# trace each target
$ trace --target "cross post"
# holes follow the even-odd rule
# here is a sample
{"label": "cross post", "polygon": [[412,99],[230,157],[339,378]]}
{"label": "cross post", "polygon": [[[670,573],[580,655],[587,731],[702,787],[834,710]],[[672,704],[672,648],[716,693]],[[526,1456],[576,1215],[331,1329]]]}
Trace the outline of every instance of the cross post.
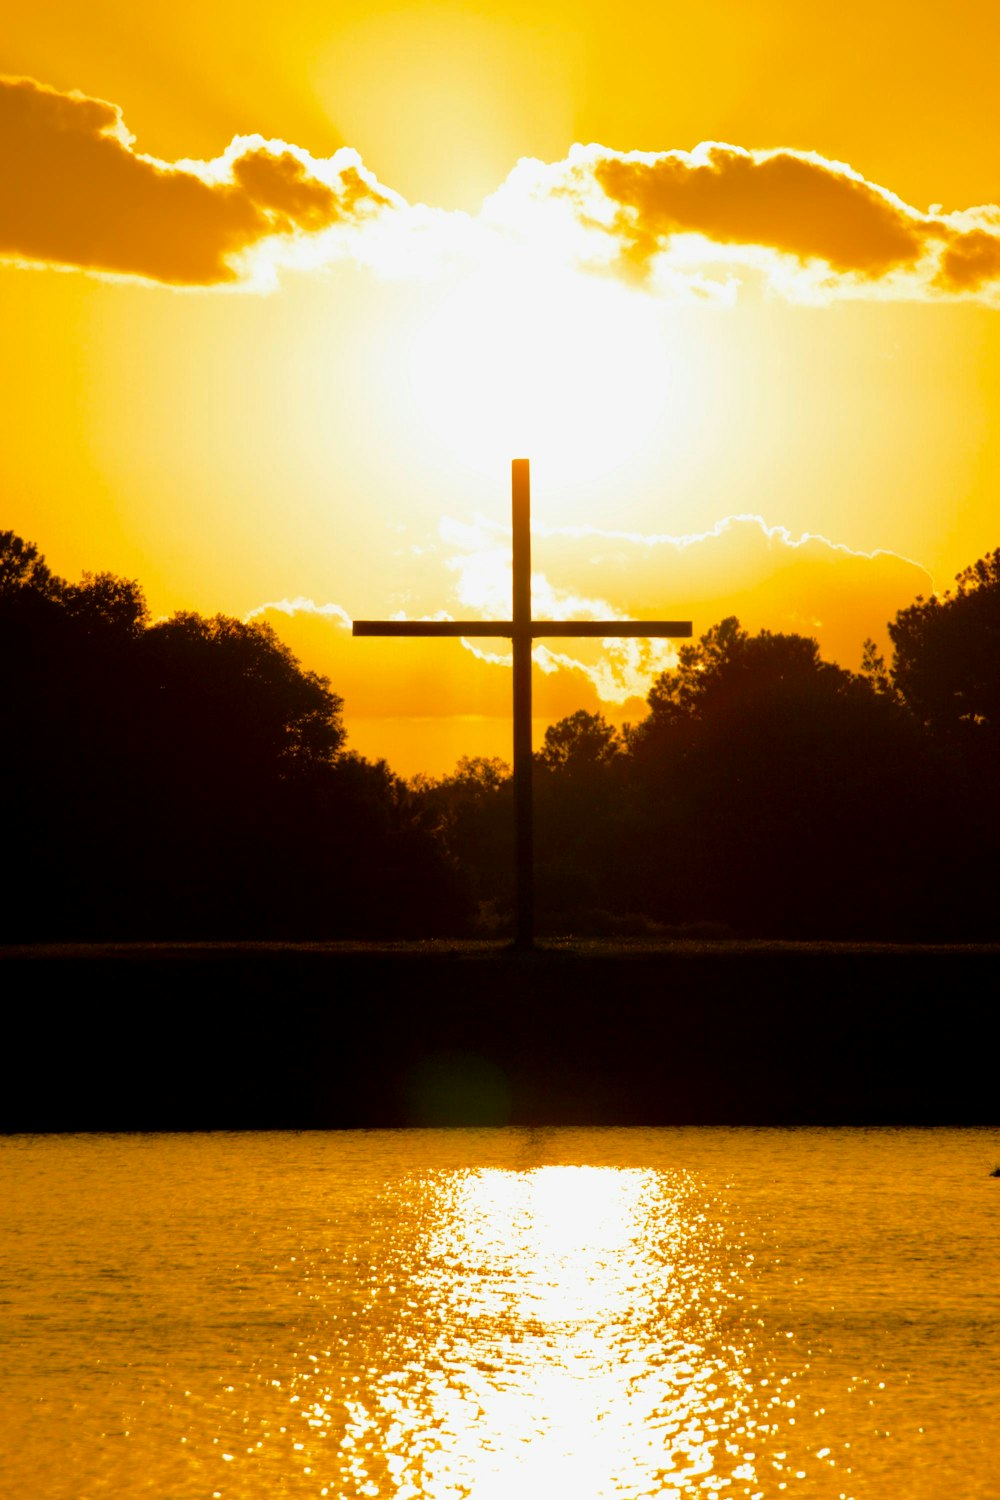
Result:
{"label": "cross post", "polygon": [[530,461],[522,458],[512,460],[512,619],[499,621],[418,621],[354,620],[352,633],[356,636],[473,637],[503,637],[513,641],[513,766],[515,821],[516,909],[516,947],[530,951],[534,943],[534,884],[532,770],[532,703],[531,658],[533,641],[540,637],[610,638],[615,637],[646,638],[691,637],[691,621],[549,621],[532,619],[531,605]]}

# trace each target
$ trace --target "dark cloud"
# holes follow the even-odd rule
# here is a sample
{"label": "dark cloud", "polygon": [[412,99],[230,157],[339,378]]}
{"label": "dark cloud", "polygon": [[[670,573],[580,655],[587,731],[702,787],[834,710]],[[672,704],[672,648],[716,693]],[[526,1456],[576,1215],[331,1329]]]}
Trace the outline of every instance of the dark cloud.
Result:
{"label": "dark cloud", "polygon": [[764,246],[797,257],[800,261],[823,260],[835,271],[874,279],[898,268],[911,268],[923,255],[929,237],[939,232],[935,224],[840,165],[786,150],[756,155],[732,146],[712,145],[690,154],[673,152],[652,158],[609,156],[594,163],[594,178],[601,189],[619,208],[612,230],[621,239],[626,256],[641,262],[665,248],[674,235],[695,232],[719,244]]}
{"label": "dark cloud", "polygon": [[952,237],[943,252],[935,284],[947,291],[974,292],[1000,277],[1000,232],[992,233],[984,229],[977,228],[968,232],[956,234]]}
{"label": "dark cloud", "polygon": [[0,79],[0,256],[137,276],[176,285],[217,285],[240,279],[236,258],[265,238],[315,232],[387,201],[351,164],[338,174],[330,163],[311,163],[305,153],[254,138],[235,142],[219,163],[170,165],[136,152],[117,106],[76,93],[63,94],[26,79]]}

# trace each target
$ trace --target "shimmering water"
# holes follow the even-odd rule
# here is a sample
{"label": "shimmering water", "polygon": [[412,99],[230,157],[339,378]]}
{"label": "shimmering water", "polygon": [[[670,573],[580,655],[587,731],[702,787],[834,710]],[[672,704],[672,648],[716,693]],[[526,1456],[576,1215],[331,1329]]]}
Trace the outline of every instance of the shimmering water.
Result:
{"label": "shimmering water", "polygon": [[986,1131],[508,1130],[493,1131],[23,1138],[0,1140],[0,1414],[4,1500],[95,1500],[103,1496],[190,1500],[375,1496],[406,1500],[728,1496],[873,1497],[884,1500],[1000,1497],[1000,1183],[988,1174],[1000,1154],[1000,1134]]}

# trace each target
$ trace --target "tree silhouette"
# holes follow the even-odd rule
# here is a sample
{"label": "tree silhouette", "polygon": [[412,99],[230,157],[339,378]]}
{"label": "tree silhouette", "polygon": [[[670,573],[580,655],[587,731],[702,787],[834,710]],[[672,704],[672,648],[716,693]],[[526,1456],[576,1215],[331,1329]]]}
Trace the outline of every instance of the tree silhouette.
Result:
{"label": "tree silhouette", "polygon": [[26,541],[10,530],[0,531],[0,596],[13,594],[25,589],[29,589],[40,595],[47,596],[59,587],[58,581],[54,579],[34,543]]}
{"label": "tree silhouette", "polygon": [[498,757],[461,757],[452,775],[441,778],[416,777],[411,785],[422,826],[439,844],[457,878],[466,889],[473,913],[478,911],[483,930],[490,935],[507,930],[513,917],[513,798],[511,766]]}
{"label": "tree silhouette", "polygon": [[438,919],[446,929],[461,925],[464,902],[449,862],[426,828],[411,793],[387,767],[345,754],[341,700],[320,675],[304,670],[268,625],[184,612],[152,626],[139,584],[100,572],[72,585],[52,576],[35,547],[6,532],[0,542],[0,772],[9,791],[4,853],[12,896],[0,913],[0,936],[7,938],[311,936],[417,932]]}
{"label": "tree silhouette", "polygon": [[789,701],[801,691],[837,696],[850,688],[851,674],[821,659],[817,641],[795,634],[777,634],[765,629],[752,637],[734,617],[728,617],[705,633],[698,642],[680,647],[678,670],[662,673],[653,684],[648,698],[653,726],[690,720],[706,721],[745,713],[770,699],[776,707]]}
{"label": "tree silhouette", "polygon": [[121,639],[137,640],[149,622],[149,612],[143,592],[137,581],[122,579],[108,572],[93,574],[85,572],[80,583],[75,585],[59,582],[58,599],[66,613],[90,634],[104,632],[107,637],[114,635]]}
{"label": "tree silhouette", "polygon": [[[535,793],[537,894],[543,931],[640,931],[652,921],[668,930],[790,936],[903,937],[982,935],[994,919],[975,892],[984,882],[974,815],[953,761],[924,730],[870,650],[860,675],[823,660],[815,639],[764,630],[752,635],[731,616],[680,650],[678,667],[652,684],[647,718],[619,734],[601,715],[580,711],[551,726],[536,757]],[[509,901],[509,785],[500,770],[488,776],[473,762],[464,762],[451,778],[414,787],[430,827],[445,840],[456,867],[482,910],[503,910]]]}
{"label": "tree silhouette", "polygon": [[1000,743],[1000,548],[982,558],[957,576],[955,589],[941,597],[919,598],[888,626],[894,649],[889,671],[891,690],[909,709],[936,748],[937,774],[933,800],[937,838],[936,861],[942,918],[952,933],[978,935],[997,930],[994,904],[996,846],[1000,837],[1000,788],[995,774]]}
{"label": "tree silhouette", "polygon": [[921,843],[919,808],[928,775],[915,728],[897,704],[878,694],[868,680],[822,660],[815,640],[763,630],[753,637],[730,617],[681,650],[678,671],[661,675],[650,692],[650,717],[630,732],[629,743],[641,802],[648,814],[642,835],[657,894],[657,914],[690,920],[718,919],[738,930],[807,935],[833,930],[855,935],[898,928],[905,918],[900,885],[902,873],[919,867]]}
{"label": "tree silhouette", "polygon": [[301,668],[290,649],[281,642],[270,625],[218,615],[210,619],[186,611],[148,629],[142,644],[148,680],[154,685],[163,735],[196,745],[200,757],[268,766],[278,774],[287,775],[332,762],[343,745],[342,700],[331,691],[328,680]]}
{"label": "tree silhouette", "polygon": [[957,575],[955,591],[918,601],[898,613],[888,629],[895,649],[891,669],[894,685],[919,719],[936,732],[950,736],[980,733],[995,745],[1000,733],[1000,548]]}
{"label": "tree silhouette", "polygon": [[599,767],[605,767],[623,752],[624,746],[620,735],[602,714],[579,710],[546,729],[542,748],[536,757],[538,765],[545,771],[560,773],[572,778],[587,776]]}

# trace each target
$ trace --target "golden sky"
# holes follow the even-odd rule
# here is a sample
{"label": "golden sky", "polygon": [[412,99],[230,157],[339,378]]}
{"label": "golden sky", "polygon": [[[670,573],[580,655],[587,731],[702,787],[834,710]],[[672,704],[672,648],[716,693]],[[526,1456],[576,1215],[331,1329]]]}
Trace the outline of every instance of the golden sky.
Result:
{"label": "golden sky", "polygon": [[[444,772],[461,753],[509,753],[509,672],[498,643],[351,641],[350,617],[509,614],[509,458],[532,458],[536,614],[691,616],[697,633],[733,611],[749,626],[815,633],[826,655],[852,667],[896,611],[996,545],[1000,426],[992,419],[1000,386],[1000,97],[994,83],[1000,12],[983,4],[849,3],[828,14],[779,0],[704,8],[521,2],[492,6],[289,3],[260,20],[234,5],[181,1],[159,15],[119,3],[13,2],[0,33],[0,524],[35,540],[58,572],[106,569],[142,580],[156,614],[182,607],[265,618],[344,695],[352,745],[405,771]],[[650,675],[671,660],[668,644],[570,649],[538,648],[535,705],[540,725],[582,706],[637,718]]]}

